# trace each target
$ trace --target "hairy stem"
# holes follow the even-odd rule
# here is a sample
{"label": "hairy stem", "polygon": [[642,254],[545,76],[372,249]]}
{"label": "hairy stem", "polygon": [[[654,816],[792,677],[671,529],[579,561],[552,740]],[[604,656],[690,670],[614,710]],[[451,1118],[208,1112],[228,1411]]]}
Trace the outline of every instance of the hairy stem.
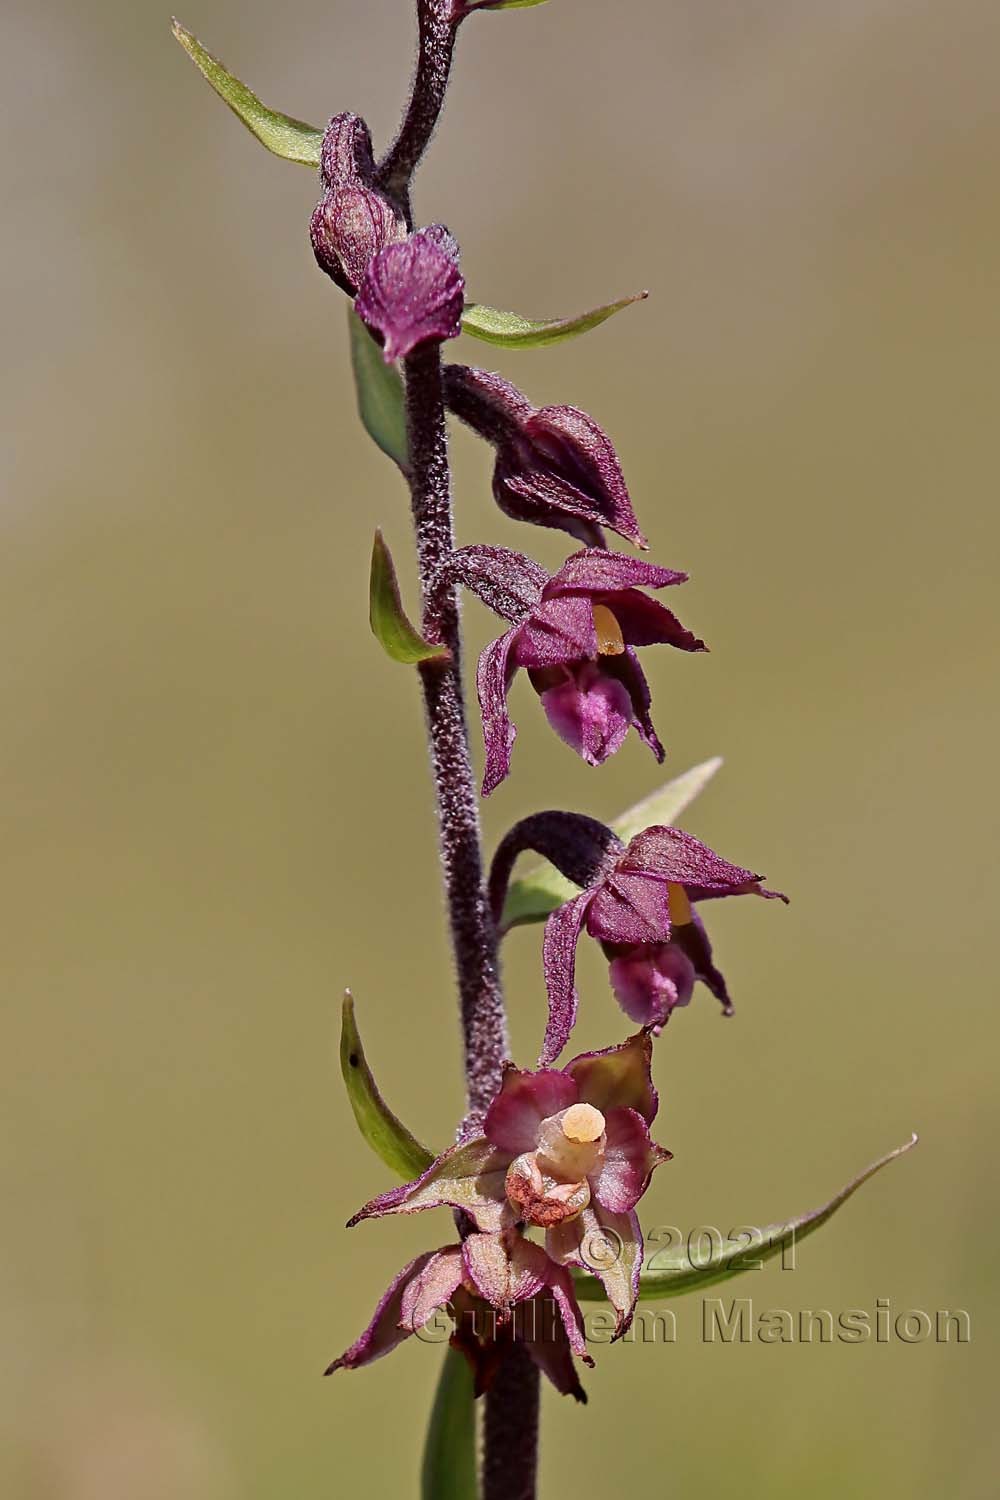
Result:
{"label": "hairy stem", "polygon": [[[432,594],[433,576],[455,549],[440,345],[435,343],[414,351],[404,362],[411,494],[422,596],[424,633],[449,647],[449,657],[420,664],[430,744],[445,891],[459,989],[467,1097],[465,1132],[477,1126],[497,1091],[509,1046],[505,1009],[499,981],[496,932],[485,890],[477,795],[470,756],[461,669],[461,644],[457,586]],[[482,1469],[483,1500],[535,1500],[538,1447],[539,1373],[522,1346],[513,1343],[486,1397]],[[410,101],[396,139],[377,170],[378,184],[398,201],[411,227],[410,179],[429,142],[443,106],[462,7],[455,0],[418,0],[419,54]]]}
{"label": "hairy stem", "polygon": [[413,173],[429,143],[444,103],[460,14],[456,18],[454,0],[418,0],[419,47],[416,71],[406,112],[396,137],[379,166],[377,173],[377,184],[398,200],[410,224],[409,186]]}
{"label": "hairy stem", "polygon": [[537,1470],[540,1381],[539,1372],[522,1345],[514,1341],[499,1366],[491,1386],[487,1393],[483,1439],[482,1500],[535,1500]]}
{"label": "hairy stem", "polygon": [[446,899],[457,973],[464,1044],[469,1124],[480,1120],[499,1086],[502,1063],[509,1052],[505,1014],[498,973],[496,933],[485,895],[477,797],[465,720],[457,591],[431,601],[431,579],[453,549],[452,509],[439,345],[434,344],[415,350],[405,362],[411,495],[424,608],[424,630],[449,647],[450,658],[425,661],[420,668],[430,742]]}

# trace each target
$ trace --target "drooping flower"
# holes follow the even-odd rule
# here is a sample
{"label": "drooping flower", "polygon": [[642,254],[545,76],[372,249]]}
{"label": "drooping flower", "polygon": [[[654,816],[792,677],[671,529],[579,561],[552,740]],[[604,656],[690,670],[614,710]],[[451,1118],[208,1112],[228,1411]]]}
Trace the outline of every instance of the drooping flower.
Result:
{"label": "drooping flower", "polygon": [[644,549],[648,543],[639,528],[617,456],[609,438],[591,417],[571,405],[535,408],[517,388],[497,374],[454,364],[445,368],[445,395],[450,410],[497,449],[492,489],[499,508],[514,519],[566,531],[589,546],[602,547],[604,526]]}
{"label": "drooping flower", "polygon": [[571,556],[553,576],[520,553],[502,547],[472,546],[453,552],[435,579],[432,597],[463,583],[513,626],[483,651],[476,678],[487,752],[482,792],[487,796],[508,774],[516,730],[507,711],[507,695],[517,669],[526,669],[552,727],[589,765],[600,765],[621,746],[631,726],[660,762],[665,755],[650,718],[650,691],[634,648],[662,642],[691,653],[706,650],[704,643],[681,625],[672,612],[640,591],[684,583],[688,575],[603,549],[585,549]]}
{"label": "drooping flower", "polygon": [[734,1011],[725,979],[713,962],[710,942],[693,903],[726,896],[750,894],[787,901],[786,895],[762,888],[762,876],[727,862],[694,837],[672,827],[654,826],[642,831],[625,846],[610,829],[592,819],[571,813],[547,812],[522,820],[508,833],[496,851],[490,875],[490,897],[494,916],[499,925],[512,867],[519,853],[530,848],[547,858],[569,879],[584,888],[581,894],[551,913],[546,922],[543,958],[550,1013],[539,1063],[549,1065],[564,1048],[576,1019],[575,954],[581,930],[598,940],[609,960],[611,985],[621,1006],[630,1017],[655,1031],[663,1027],[674,1009],[689,1002],[695,981],[700,979],[721,1002],[726,1015]]}
{"label": "drooping flower", "polygon": [[459,1245],[450,1245],[418,1256],[399,1272],[383,1295],[366,1330],[324,1373],[364,1366],[392,1351],[408,1337],[422,1332],[441,1309],[448,1309],[454,1327],[449,1341],[467,1357],[473,1369],[476,1396],[487,1390],[497,1367],[514,1342],[520,1343],[561,1393],[586,1401],[573,1361],[574,1354],[586,1364],[594,1364],[586,1349],[582,1317],[567,1269],[553,1261],[542,1248],[512,1229],[500,1234],[472,1233]]}
{"label": "drooping flower", "polygon": [[464,297],[464,280],[459,269],[457,244],[443,225],[432,225],[414,232],[401,241],[386,244],[370,258],[354,304],[359,316],[382,345],[386,363],[404,357],[423,344],[456,337],[460,331]]}
{"label": "drooping flower", "polygon": [[626,1330],[633,1312],[642,1257],[642,1236],[635,1210],[654,1169],[671,1155],[651,1141],[649,1128],[658,1106],[650,1074],[651,1041],[642,1031],[620,1046],[579,1056],[561,1070],[522,1071],[508,1064],[499,1092],[485,1116],[483,1134],[444,1151],[420,1178],[370,1200],[351,1221],[448,1205],[464,1211],[482,1235],[498,1235],[520,1225],[544,1229],[547,1255],[559,1266],[585,1266],[600,1278],[618,1319],[616,1338]]}

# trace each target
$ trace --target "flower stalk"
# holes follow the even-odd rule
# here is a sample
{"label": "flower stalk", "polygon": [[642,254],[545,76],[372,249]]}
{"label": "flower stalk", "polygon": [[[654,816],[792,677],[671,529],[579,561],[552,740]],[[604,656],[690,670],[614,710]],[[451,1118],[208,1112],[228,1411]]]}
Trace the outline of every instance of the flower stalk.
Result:
{"label": "flower stalk", "polygon": [[418,0],[418,58],[409,101],[398,134],[378,167],[377,178],[379,186],[398,202],[411,226],[410,180],[429,143],[442,109],[448,84],[458,24],[463,17],[460,9],[457,14],[454,0]]}

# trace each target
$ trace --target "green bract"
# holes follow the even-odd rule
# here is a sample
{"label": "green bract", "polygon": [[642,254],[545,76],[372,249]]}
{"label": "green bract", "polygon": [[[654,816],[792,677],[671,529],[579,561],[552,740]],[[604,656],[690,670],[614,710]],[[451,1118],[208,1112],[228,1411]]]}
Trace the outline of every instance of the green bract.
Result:
{"label": "green bract", "polygon": [[[868,1180],[886,1165],[907,1152],[918,1142],[916,1133],[909,1141],[875,1161],[843,1188],[822,1208],[756,1230],[742,1229],[731,1236],[731,1243],[711,1246],[704,1265],[694,1263],[696,1258],[690,1245],[668,1251],[655,1251],[647,1259],[654,1262],[654,1268],[640,1273],[639,1299],[663,1299],[702,1289],[760,1266],[764,1261],[792,1249],[799,1241],[819,1228]],[[575,1273],[575,1291],[581,1300],[605,1300],[604,1287],[598,1278],[588,1273]]]}
{"label": "green bract", "polygon": [[348,313],[351,359],[359,412],[364,427],[376,445],[406,473],[408,468],[408,450],[403,382],[396,365],[386,363],[378,346],[354,311],[350,307]]}
{"label": "green bract", "polygon": [[391,555],[380,531],[376,531],[373,546],[370,577],[370,624],[373,633],[387,654],[394,660],[410,665],[448,655],[447,647],[427,642],[410,622],[403,608],[396,574]]}
{"label": "green bract", "polygon": [[450,1347],[445,1354],[426,1435],[421,1474],[421,1500],[475,1500],[478,1492],[476,1477],[474,1388],[471,1370],[464,1356]]}
{"label": "green bract", "polygon": [[629,305],[646,298],[648,293],[643,291],[573,317],[560,319],[530,320],[517,314],[474,303],[467,304],[462,315],[462,332],[488,343],[510,348],[529,348],[554,344],[588,331]]}
{"label": "green bract", "polygon": [[312,167],[319,167],[323,131],[265,106],[249,88],[233,75],[214,57],[174,18],[171,27],[176,38],[217,93],[250,131],[268,150],[280,157]]}
{"label": "green bract", "polygon": [[434,1159],[431,1153],[421,1145],[392,1112],[382,1098],[366,1060],[355,1020],[353,998],[347,990],[343,1003],[340,1051],[341,1070],[353,1112],[361,1133],[369,1145],[389,1168],[405,1179],[419,1177]]}
{"label": "green bract", "polygon": [[[722,765],[722,758],[714,757],[688,770],[614,820],[610,826],[625,843],[645,828],[656,825],[670,825],[704,788]],[[544,920],[554,910],[578,894],[578,888],[564,877],[547,861],[542,861],[509,885],[500,928],[505,931],[515,926]]]}
{"label": "green bract", "polygon": [[503,10],[515,8],[527,8],[546,3],[546,0],[481,0],[480,4],[474,4],[469,8],[484,10]]}

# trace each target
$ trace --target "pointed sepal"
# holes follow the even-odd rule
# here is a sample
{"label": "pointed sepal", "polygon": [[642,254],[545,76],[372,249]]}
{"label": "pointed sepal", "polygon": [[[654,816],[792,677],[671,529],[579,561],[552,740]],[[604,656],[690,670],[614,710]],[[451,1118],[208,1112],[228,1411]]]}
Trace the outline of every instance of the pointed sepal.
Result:
{"label": "pointed sepal", "polygon": [[416,1178],[425,1172],[434,1159],[432,1153],[411,1134],[384,1101],[367,1062],[355,1019],[353,996],[347,990],[343,1002],[340,1053],[341,1068],[350,1103],[361,1134],[374,1151],[391,1170],[404,1179]]}
{"label": "pointed sepal", "polygon": [[381,532],[376,530],[371,560],[369,614],[372,632],[390,658],[396,661],[411,665],[448,655],[447,647],[429,642],[417,631],[408,618],[402,604],[397,576],[391,555]]}
{"label": "pointed sepal", "polygon": [[[462,314],[462,332],[489,344],[512,349],[536,348],[558,343],[577,336],[598,326],[619,311],[648,296],[648,292],[642,291],[574,316],[565,318],[532,320],[513,312],[504,311],[483,304],[467,303]],[[531,0],[532,4],[542,0]]]}
{"label": "pointed sepal", "polygon": [[271,110],[244,84],[227,70],[175,17],[171,23],[174,36],[215,91],[247,128],[269,151],[282,158],[312,167],[319,167],[324,131],[277,111]]}

